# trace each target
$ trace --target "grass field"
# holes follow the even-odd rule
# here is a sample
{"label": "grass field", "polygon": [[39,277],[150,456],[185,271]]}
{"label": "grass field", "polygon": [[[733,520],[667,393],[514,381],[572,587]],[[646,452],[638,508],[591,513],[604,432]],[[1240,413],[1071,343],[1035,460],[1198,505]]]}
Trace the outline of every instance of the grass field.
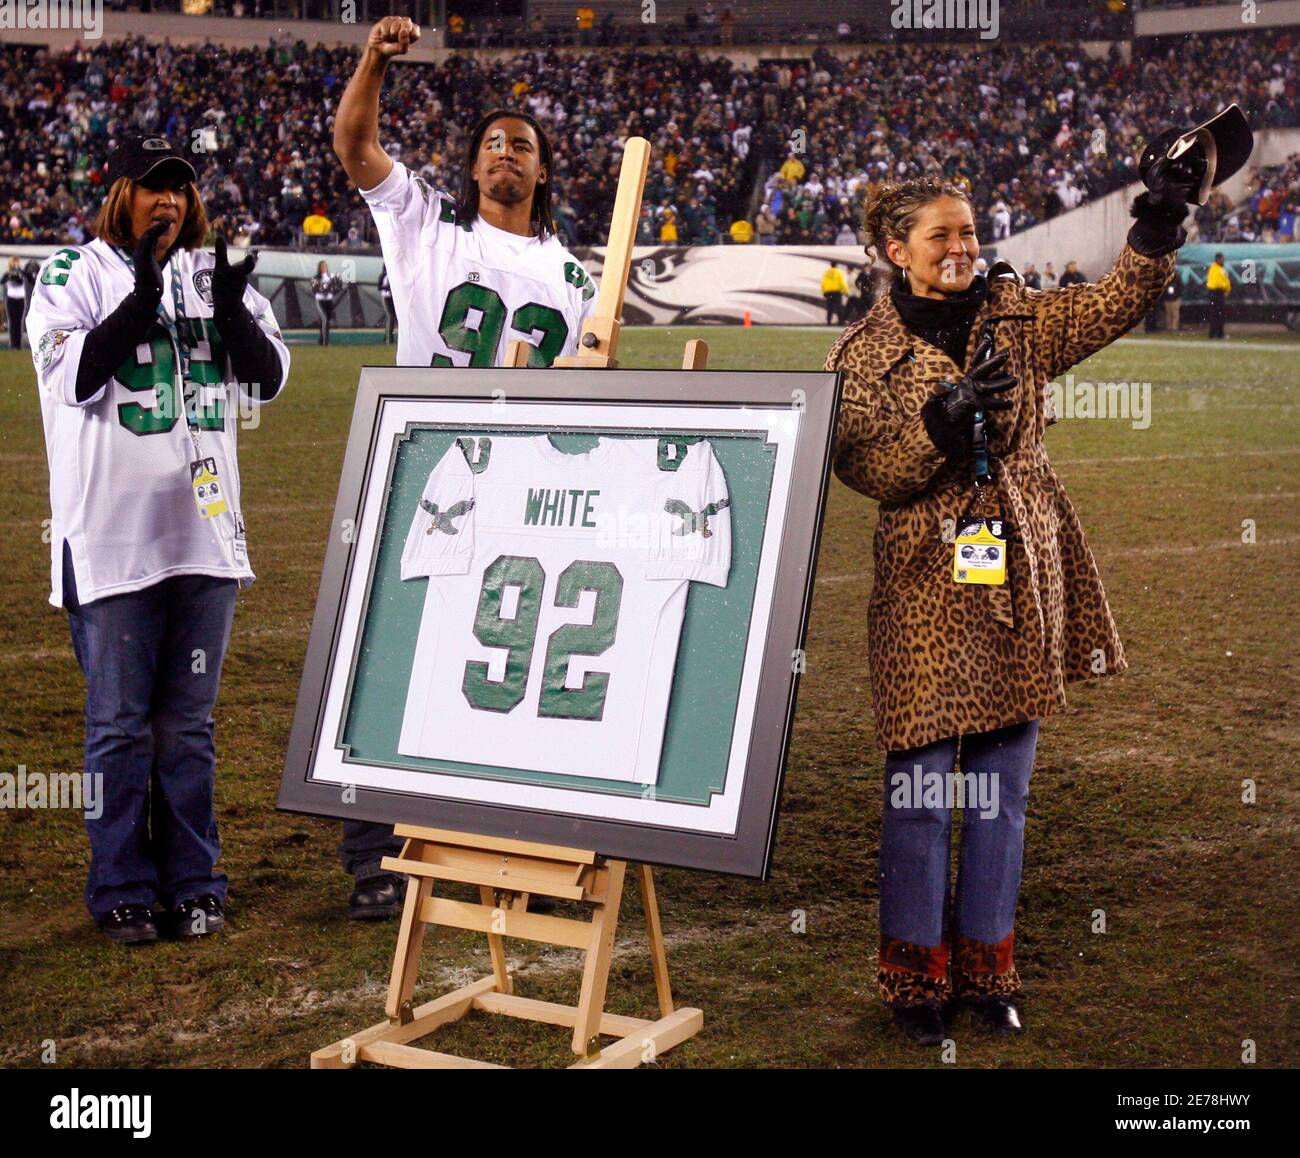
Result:
{"label": "grass field", "polygon": [[[1300,343],[1279,336],[1228,342],[1125,340],[1074,371],[1076,378],[1151,382],[1151,422],[1065,420],[1048,432],[1048,446],[1096,551],[1132,666],[1128,675],[1073,689],[1070,710],[1044,725],[1032,790],[1017,944],[1030,1032],[1016,1041],[990,1040],[958,1025],[958,1066],[1236,1067],[1249,1037],[1263,1066],[1292,1065],[1300,1038],[1297,965],[1300,948],[1296,582],[1300,569]],[[218,806],[231,889],[228,930],[202,942],[125,951],[102,940],[81,907],[88,847],[77,813],[0,811],[0,1065],[35,1066],[47,1040],[63,1066],[304,1066],[309,1051],[380,1019],[395,925],[361,926],[344,919],[349,881],[336,864],[337,823],[275,812],[274,806],[359,366],[392,357],[380,346],[296,347],[288,391],[241,441],[244,504],[257,583],[242,593],[218,706]],[[864,633],[874,504],[835,483],[831,494],[772,879],[764,884],[666,869],[657,874],[677,1000],[705,1010],[705,1032],[661,1059],[664,1066],[939,1066],[938,1053],[902,1045],[875,995],[876,884],[882,757],[872,738]],[[47,606],[47,472],[29,355],[0,352],[0,769],[62,772],[80,767],[82,688],[63,615]],[[708,337],[714,369],[818,368],[831,332],[734,329],[627,331],[625,365],[674,367],[687,337]],[[478,1014],[434,1039],[437,1047],[520,1064],[558,1064],[569,1058],[565,1031]],[[613,1012],[648,1014],[655,1004],[635,893],[627,899],[608,1003]],[[576,952],[510,942],[519,993],[556,1001],[575,1000],[581,963]],[[420,999],[486,971],[486,947],[468,933],[431,939]],[[1257,782],[1258,803],[1242,804],[1242,780]],[[1093,933],[1094,910],[1105,909],[1107,932]],[[806,932],[792,933],[793,910],[805,911]]]}

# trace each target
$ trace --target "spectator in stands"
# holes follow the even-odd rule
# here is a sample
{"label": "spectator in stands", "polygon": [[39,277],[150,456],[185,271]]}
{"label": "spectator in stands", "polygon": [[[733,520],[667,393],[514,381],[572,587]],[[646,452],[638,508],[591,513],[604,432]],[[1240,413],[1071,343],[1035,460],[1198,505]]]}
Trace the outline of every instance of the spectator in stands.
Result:
{"label": "spectator in stands", "polygon": [[1063,289],[1073,285],[1085,283],[1087,279],[1079,269],[1076,261],[1071,260],[1067,264],[1065,270],[1060,278],[1059,285]]}
{"label": "spectator in stands", "polygon": [[845,298],[849,289],[847,278],[837,262],[833,260],[823,274],[821,280],[821,291],[826,306],[827,326],[842,322]]}
{"label": "spectator in stands", "polygon": [[1231,280],[1226,270],[1224,254],[1216,253],[1213,262],[1207,272],[1206,287],[1209,298],[1209,316],[1208,339],[1225,339],[1226,309],[1227,298],[1232,290]]}
{"label": "spectator in stands", "polygon": [[1025,265],[1021,275],[1027,289],[1028,288],[1037,290],[1042,288],[1042,281],[1041,277],[1037,271],[1034,263],[1030,262]]}
{"label": "spectator in stands", "polygon": [[776,244],[777,240],[778,221],[769,205],[764,205],[759,212],[755,226],[759,244],[764,245]]}
{"label": "spectator in stands", "polygon": [[670,206],[663,210],[659,232],[659,240],[661,244],[674,245],[678,244],[679,237],[675,213]]}
{"label": "spectator in stands", "polygon": [[576,11],[576,19],[579,44],[583,46],[590,46],[592,42],[592,37],[596,16],[594,10],[589,6],[584,4],[579,6]]}
{"label": "spectator in stands", "polygon": [[1296,202],[1288,202],[1279,213],[1276,237],[1277,243],[1286,244],[1291,242],[1297,238],[1297,215],[1299,207]]}
{"label": "spectator in stands", "polygon": [[1011,233],[1011,216],[1010,209],[1004,201],[998,200],[994,206],[992,214],[992,235],[994,242],[1008,238]]}
{"label": "spectator in stands", "polygon": [[320,212],[314,209],[302,222],[302,231],[309,243],[320,243],[332,232],[333,224],[331,220]]}
{"label": "spectator in stands", "polygon": [[1042,287],[1044,290],[1058,288],[1058,278],[1055,272],[1053,263],[1047,262],[1042,275]]}

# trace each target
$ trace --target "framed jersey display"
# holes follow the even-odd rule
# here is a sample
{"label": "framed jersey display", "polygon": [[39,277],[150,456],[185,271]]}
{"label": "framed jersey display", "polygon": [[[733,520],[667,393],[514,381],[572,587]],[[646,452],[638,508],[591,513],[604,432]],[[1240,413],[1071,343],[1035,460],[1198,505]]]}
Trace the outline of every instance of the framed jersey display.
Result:
{"label": "framed jersey display", "polygon": [[363,370],[279,799],[284,809],[352,819],[403,823],[584,848],[621,859],[763,876],[769,865],[828,477],[839,378],[826,372],[774,373],[393,368]]}

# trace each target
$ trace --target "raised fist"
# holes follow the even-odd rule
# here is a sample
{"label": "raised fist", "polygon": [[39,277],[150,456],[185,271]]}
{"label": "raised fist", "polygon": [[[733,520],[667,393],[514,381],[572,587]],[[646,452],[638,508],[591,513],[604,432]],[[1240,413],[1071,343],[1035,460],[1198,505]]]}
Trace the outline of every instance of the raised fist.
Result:
{"label": "raised fist", "polygon": [[381,19],[372,27],[367,40],[367,48],[375,51],[385,58],[406,53],[412,44],[419,39],[420,33],[419,27],[408,17],[400,16],[388,16]]}

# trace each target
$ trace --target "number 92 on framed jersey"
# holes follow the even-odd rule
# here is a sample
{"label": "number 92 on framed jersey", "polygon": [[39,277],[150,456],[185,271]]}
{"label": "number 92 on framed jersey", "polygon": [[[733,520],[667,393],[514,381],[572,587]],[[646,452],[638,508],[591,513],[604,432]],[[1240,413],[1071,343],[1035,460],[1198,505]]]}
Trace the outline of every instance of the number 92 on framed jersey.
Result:
{"label": "number 92 on framed jersey", "polygon": [[609,857],[762,877],[769,871],[828,481],[840,379],[832,373],[366,368],[361,377],[279,799],[285,810],[589,848]]}

